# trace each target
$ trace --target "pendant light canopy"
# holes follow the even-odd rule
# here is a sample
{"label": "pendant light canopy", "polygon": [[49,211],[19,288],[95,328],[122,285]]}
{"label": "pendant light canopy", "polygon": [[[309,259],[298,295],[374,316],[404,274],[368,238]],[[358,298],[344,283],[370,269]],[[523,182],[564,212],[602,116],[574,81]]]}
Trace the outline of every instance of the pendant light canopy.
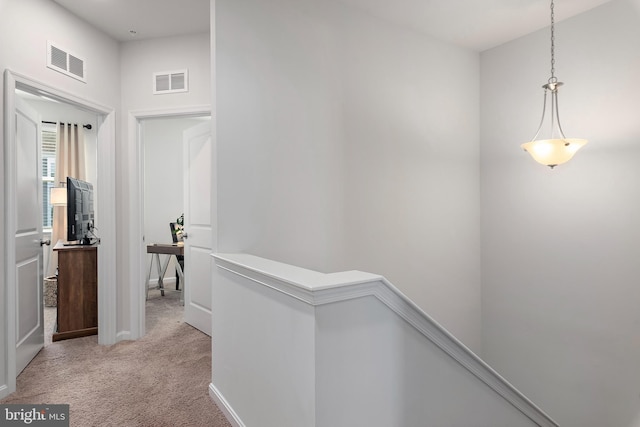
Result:
{"label": "pendant light canopy", "polygon": [[[530,142],[522,144],[521,147],[532,156],[535,161],[551,168],[569,161],[579,149],[587,143],[586,139],[566,138],[560,123],[558,107],[558,88],[564,84],[558,81],[555,75],[555,38],[554,1],[551,0],[551,76],[546,84],[542,86],[544,90],[543,112],[541,121],[536,133]],[[544,125],[547,111],[547,103],[549,97],[550,105],[550,121],[551,131],[549,139],[537,139]]]}

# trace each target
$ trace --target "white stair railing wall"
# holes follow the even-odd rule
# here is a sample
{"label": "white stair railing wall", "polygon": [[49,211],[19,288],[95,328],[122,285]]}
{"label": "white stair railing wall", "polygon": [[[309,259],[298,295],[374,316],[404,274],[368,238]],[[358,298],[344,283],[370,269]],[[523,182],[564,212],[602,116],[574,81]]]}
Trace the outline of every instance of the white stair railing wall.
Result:
{"label": "white stair railing wall", "polygon": [[235,426],[259,427],[327,427],[450,426],[455,425],[481,427],[558,426],[551,418],[381,276],[357,271],[324,274],[245,254],[216,254],[213,279],[213,343],[211,396]]}

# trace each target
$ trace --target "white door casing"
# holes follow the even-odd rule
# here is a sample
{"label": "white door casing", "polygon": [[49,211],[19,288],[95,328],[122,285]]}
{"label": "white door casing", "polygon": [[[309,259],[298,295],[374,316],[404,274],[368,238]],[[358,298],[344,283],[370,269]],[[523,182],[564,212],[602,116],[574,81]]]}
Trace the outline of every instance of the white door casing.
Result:
{"label": "white door casing", "polygon": [[42,233],[42,196],[40,138],[40,115],[24,101],[16,96],[15,103],[15,120],[16,150],[14,175],[16,190],[14,204],[8,205],[14,208],[15,220],[11,235],[15,237],[15,259],[13,264],[16,286],[15,302],[16,318],[16,374],[20,373],[44,346],[43,295],[43,253],[41,245]]}
{"label": "white door casing", "polygon": [[184,295],[185,305],[184,320],[188,323],[210,336],[212,329],[211,306],[211,276],[212,260],[210,255],[212,250],[211,191],[212,140],[209,120],[183,132],[184,199],[184,223],[185,237],[184,241],[185,277]]}
{"label": "white door casing", "polygon": [[154,119],[172,117],[202,117],[211,115],[211,105],[197,105],[161,109],[129,111],[128,116],[128,136],[130,141],[136,141],[136,144],[129,144],[127,156],[129,162],[128,169],[131,177],[129,210],[127,213],[129,220],[128,248],[130,257],[129,283],[140,283],[140,286],[130,286],[130,317],[131,321],[130,330],[127,338],[134,340],[145,335],[145,297],[146,293],[143,284],[146,283],[147,263],[146,245],[144,234],[144,158],[143,139],[141,121],[145,119]]}

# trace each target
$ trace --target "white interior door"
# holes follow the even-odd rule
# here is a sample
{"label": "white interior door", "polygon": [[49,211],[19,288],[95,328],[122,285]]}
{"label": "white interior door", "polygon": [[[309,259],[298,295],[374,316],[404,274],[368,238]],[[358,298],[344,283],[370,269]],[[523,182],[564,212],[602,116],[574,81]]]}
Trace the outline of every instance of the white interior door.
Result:
{"label": "white interior door", "polygon": [[212,173],[211,166],[212,145],[210,127],[210,121],[207,121],[183,132],[184,190],[184,244],[185,282],[184,289],[185,311],[185,321],[205,333],[211,335],[212,324],[211,311],[211,275],[212,229],[210,209],[211,203],[211,181]]}
{"label": "white interior door", "polygon": [[43,305],[43,267],[42,234],[42,191],[40,149],[40,118],[38,113],[22,100],[16,96],[16,118],[15,122],[16,130],[15,189],[16,187],[14,210],[10,215],[15,215],[12,223],[16,225],[11,232],[15,239],[15,264],[10,268],[14,268],[16,291],[15,295],[16,323],[16,374],[20,373],[44,346]]}

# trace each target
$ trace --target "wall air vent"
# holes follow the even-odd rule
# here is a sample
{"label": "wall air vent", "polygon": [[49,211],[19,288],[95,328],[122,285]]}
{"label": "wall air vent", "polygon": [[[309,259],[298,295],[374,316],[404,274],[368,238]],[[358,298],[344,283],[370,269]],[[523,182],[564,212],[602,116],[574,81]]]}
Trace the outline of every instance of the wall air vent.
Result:
{"label": "wall air vent", "polygon": [[182,92],[188,92],[188,69],[180,70],[153,73],[153,94],[162,94]]}
{"label": "wall air vent", "polygon": [[66,49],[62,48],[58,45],[51,41],[47,41],[47,67],[49,68],[86,83],[85,68],[85,61],[76,55],[71,53]]}

